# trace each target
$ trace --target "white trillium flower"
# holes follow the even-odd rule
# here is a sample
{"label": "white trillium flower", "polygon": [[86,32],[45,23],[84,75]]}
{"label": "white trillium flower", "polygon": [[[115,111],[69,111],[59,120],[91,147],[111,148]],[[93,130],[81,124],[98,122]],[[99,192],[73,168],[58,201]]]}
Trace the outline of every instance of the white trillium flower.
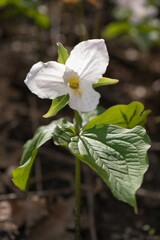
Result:
{"label": "white trillium flower", "polygon": [[140,23],[146,19],[149,18],[155,17],[158,13],[158,8],[155,7],[147,4],[149,2],[146,0],[117,0],[117,2],[119,6],[124,8],[130,11],[131,11],[131,19],[130,17],[131,22],[136,23]]}
{"label": "white trillium flower", "polygon": [[33,65],[25,80],[26,84],[31,91],[39,97],[42,98],[54,99],[65,94],[69,94],[69,105],[72,109],[83,112],[88,112],[95,109],[99,102],[100,94],[93,89],[92,84],[98,82],[98,81],[106,71],[106,67],[108,66],[109,58],[107,50],[105,43],[103,39],[97,39],[93,40],[84,41],[75,46],[65,64],[61,64],[54,61],[50,61],[46,63],[40,62]]}

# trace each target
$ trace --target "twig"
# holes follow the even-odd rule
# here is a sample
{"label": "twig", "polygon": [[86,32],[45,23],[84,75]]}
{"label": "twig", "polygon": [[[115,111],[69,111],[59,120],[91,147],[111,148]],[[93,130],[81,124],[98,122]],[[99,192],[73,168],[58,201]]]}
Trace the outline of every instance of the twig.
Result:
{"label": "twig", "polygon": [[65,171],[57,171],[59,172],[52,173],[48,173],[42,176],[42,178],[36,178],[35,180],[35,177],[31,177],[30,179],[30,183],[32,184],[39,181],[45,181],[53,179],[58,177],[59,178],[64,180],[65,181],[69,181],[70,183],[70,187],[71,185],[74,189],[74,183],[73,185],[74,181],[73,176],[69,173]]}
{"label": "twig", "polygon": [[150,191],[152,190],[147,190],[143,188],[140,188],[137,193],[137,197],[138,196],[154,200],[159,201],[160,201],[160,192]]}
{"label": "twig", "polygon": [[0,201],[14,200],[21,199],[26,199],[24,198],[35,196],[35,195],[40,197],[49,196],[53,196],[53,195],[55,196],[61,194],[70,194],[74,193],[74,189],[70,187],[71,188],[63,188],[56,190],[52,190],[40,191],[34,192],[34,191],[27,193],[22,192],[21,194],[12,193],[6,194],[1,194],[0,197]]}

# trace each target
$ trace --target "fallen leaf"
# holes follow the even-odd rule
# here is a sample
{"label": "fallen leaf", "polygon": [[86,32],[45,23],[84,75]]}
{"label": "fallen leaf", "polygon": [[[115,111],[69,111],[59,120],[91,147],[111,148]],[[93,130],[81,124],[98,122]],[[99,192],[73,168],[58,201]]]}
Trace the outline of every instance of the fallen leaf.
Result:
{"label": "fallen leaf", "polygon": [[95,6],[99,6],[98,5],[100,2],[100,0],[87,0],[88,2]]}
{"label": "fallen leaf", "polygon": [[73,228],[74,230],[74,209],[75,205],[74,201],[75,201],[74,197],[72,197],[66,200],[59,197],[52,210],[49,216],[48,216],[38,223],[31,229],[31,233],[30,240],[57,240],[61,239],[66,240],[70,240],[74,239],[74,234],[71,232],[67,231],[68,228],[72,229]]}
{"label": "fallen leaf", "polygon": [[80,0],[58,0],[61,2],[59,3],[70,4],[78,4]]}
{"label": "fallen leaf", "polygon": [[35,196],[31,198],[33,199],[20,200],[10,201],[12,212],[11,216],[13,223],[17,225],[18,227],[19,228],[25,224],[28,228],[30,228],[36,224],[39,221],[48,215],[46,200],[45,198],[40,198],[37,196]]}

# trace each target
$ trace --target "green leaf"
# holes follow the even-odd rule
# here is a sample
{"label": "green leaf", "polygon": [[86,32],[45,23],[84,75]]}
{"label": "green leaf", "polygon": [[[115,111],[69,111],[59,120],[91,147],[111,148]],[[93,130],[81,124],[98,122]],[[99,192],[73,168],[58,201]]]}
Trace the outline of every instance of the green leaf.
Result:
{"label": "green leaf", "polygon": [[30,18],[34,20],[37,24],[45,29],[48,29],[50,26],[50,21],[49,17],[45,14],[39,13],[38,10],[31,8],[33,9],[23,9],[23,13]]}
{"label": "green leaf", "polygon": [[78,118],[79,128],[80,130],[84,128],[89,122],[90,121],[94,118],[101,114],[105,111],[105,108],[101,107],[103,106],[98,106],[95,110],[88,112],[82,113],[84,112],[78,112],[79,120]]}
{"label": "green leaf", "polygon": [[58,46],[58,60],[57,61],[62,64],[65,64],[67,59],[68,59],[69,55],[68,52],[61,43],[58,42],[57,44]]}
{"label": "green leaf", "polygon": [[[119,22],[113,22],[107,25],[102,34],[103,38],[106,39],[111,39],[116,37],[120,35],[129,37],[140,49],[145,50],[151,48],[154,44],[159,42],[159,38],[160,28],[159,26],[155,26],[152,22],[145,22],[138,24],[129,23],[128,21],[123,21]],[[155,37],[152,38],[152,34],[150,33],[155,33]]]}
{"label": "green leaf", "polygon": [[106,28],[104,30],[102,34],[103,38],[108,39],[114,38],[115,37],[121,34],[127,34],[131,28],[132,26],[129,22],[123,21],[125,22],[115,22],[108,24]]}
{"label": "green leaf", "polygon": [[42,116],[45,118],[53,117],[54,116],[64,107],[68,104],[69,99],[69,95],[67,95],[69,94],[65,95],[55,98],[57,99],[52,100],[52,103],[50,108],[48,112],[44,115]]}
{"label": "green leaf", "polygon": [[59,119],[59,120],[51,122],[50,124],[46,126],[42,126],[36,130],[34,137],[31,139],[24,145],[22,158],[20,163],[20,167],[17,168],[12,172],[13,176],[13,180],[14,184],[22,190],[26,190],[28,185],[28,182],[30,174],[34,161],[35,158],[39,148],[45,143],[53,137],[53,133],[56,126],[58,125],[72,128],[72,124],[67,121],[68,120],[63,119]]}
{"label": "green leaf", "polygon": [[12,18],[21,14],[22,14],[32,19],[40,26],[46,29],[48,29],[50,26],[50,20],[48,16],[49,15],[44,14],[39,12],[38,8],[39,6],[38,1],[24,0],[1,0],[0,5],[0,7],[11,6],[11,8],[8,8],[4,9],[4,10],[1,17],[5,19],[8,18]]}
{"label": "green leaf", "polygon": [[93,86],[92,84],[93,88],[99,87],[107,85],[111,85],[116,84],[120,81],[116,79],[107,78],[103,77],[101,79],[100,78],[98,82],[93,84]]}
{"label": "green leaf", "polygon": [[99,124],[111,124],[120,126],[126,128],[132,128],[138,125],[145,127],[144,126],[146,122],[147,118],[151,111],[149,110],[145,110],[144,112],[144,107],[142,103],[136,101],[126,105],[117,105],[112,107],[108,109],[103,113],[97,117],[93,118],[88,124],[85,128],[85,130],[93,127],[94,125]]}
{"label": "green leaf", "polygon": [[137,211],[136,201],[135,196],[136,191],[140,186],[142,182],[144,173],[145,173],[148,167],[147,151],[150,146],[150,140],[146,133],[145,129],[140,126],[136,126],[136,127],[132,129],[128,129],[122,128],[118,126],[112,125],[103,125],[103,127],[98,125],[93,128],[86,131],[82,132],[80,136],[76,136],[70,129],[62,128],[58,126],[55,128],[54,135],[54,140],[56,144],[66,147],[75,157],[79,159],[85,163],[95,171],[101,177],[111,190],[114,196],[119,199],[129,204],[134,207],[135,211]]}
{"label": "green leaf", "polygon": [[19,188],[24,191],[28,189],[28,181],[31,171],[34,161],[35,158],[37,154],[38,150],[38,148],[34,150],[33,149],[32,155],[28,160],[26,163],[19,167],[17,167],[13,172],[12,170],[13,181],[15,185]]}
{"label": "green leaf", "polygon": [[16,4],[17,0],[1,0],[0,3],[0,7],[2,7],[12,4]]}

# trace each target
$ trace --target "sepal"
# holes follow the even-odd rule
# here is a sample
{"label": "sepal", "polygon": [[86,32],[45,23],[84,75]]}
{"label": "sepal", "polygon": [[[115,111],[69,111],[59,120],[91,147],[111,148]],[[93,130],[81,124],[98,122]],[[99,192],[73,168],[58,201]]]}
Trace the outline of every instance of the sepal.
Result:
{"label": "sepal", "polygon": [[58,57],[57,62],[62,63],[60,64],[65,64],[67,59],[68,59],[69,55],[68,52],[61,43],[58,42],[57,44],[58,48]]}
{"label": "sepal", "polygon": [[97,83],[95,83],[92,85],[93,87],[94,88],[103,86],[116,84],[120,81],[116,79],[107,78],[103,77],[100,79],[99,80]]}
{"label": "sepal", "polygon": [[68,94],[66,95],[60,96],[53,100],[52,99],[52,103],[49,110],[48,111],[45,115],[42,116],[45,118],[47,118],[55,116],[58,112],[68,104],[69,99],[69,95]]}

